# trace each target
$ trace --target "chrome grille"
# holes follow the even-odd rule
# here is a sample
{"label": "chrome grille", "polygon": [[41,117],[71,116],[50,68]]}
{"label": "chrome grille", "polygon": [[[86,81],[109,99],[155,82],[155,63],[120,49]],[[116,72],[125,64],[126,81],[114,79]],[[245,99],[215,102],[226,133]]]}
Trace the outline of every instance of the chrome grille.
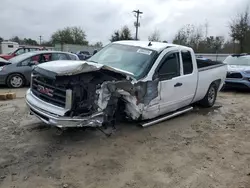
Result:
{"label": "chrome grille", "polygon": [[52,104],[57,106],[65,108],[66,104],[66,88],[57,85],[55,80],[50,79],[40,75],[35,74],[37,75],[32,76],[31,89],[32,93],[39,98],[44,101]]}
{"label": "chrome grille", "polygon": [[243,78],[241,74],[242,73],[228,72],[227,73],[227,78],[239,79]]}

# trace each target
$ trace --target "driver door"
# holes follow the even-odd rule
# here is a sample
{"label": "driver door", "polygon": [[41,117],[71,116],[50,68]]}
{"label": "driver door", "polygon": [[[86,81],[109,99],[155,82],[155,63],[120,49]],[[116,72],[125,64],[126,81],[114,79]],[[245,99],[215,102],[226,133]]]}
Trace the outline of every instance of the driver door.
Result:
{"label": "driver door", "polygon": [[183,87],[182,66],[180,59],[180,52],[178,48],[172,49],[171,47],[171,50],[167,50],[162,53],[165,53],[158,66],[155,72],[155,77],[159,77],[158,78],[160,82],[159,84],[160,86],[160,100],[159,104],[160,114],[161,115],[177,110],[179,108],[183,107],[183,106],[182,102],[186,95],[182,88]]}

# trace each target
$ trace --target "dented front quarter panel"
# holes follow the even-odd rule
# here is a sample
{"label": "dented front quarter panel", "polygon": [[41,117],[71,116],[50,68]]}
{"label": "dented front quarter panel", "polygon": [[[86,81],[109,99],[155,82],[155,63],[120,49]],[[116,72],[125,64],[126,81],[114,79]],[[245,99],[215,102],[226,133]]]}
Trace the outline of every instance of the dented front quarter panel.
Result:
{"label": "dented front quarter panel", "polygon": [[160,96],[158,95],[159,91],[159,80],[151,81],[144,81],[132,82],[128,80],[127,81],[109,82],[104,82],[102,85],[100,90],[98,91],[99,95],[98,102],[98,106],[103,110],[107,107],[108,101],[113,99],[111,97],[112,93],[118,93],[122,99],[126,102],[125,111],[128,117],[134,120],[141,119],[149,119],[157,116],[159,112],[159,108],[158,103],[159,105]]}
{"label": "dented front quarter panel", "polygon": [[[147,95],[143,97],[144,100],[138,104],[138,101],[136,97],[131,95],[123,95],[123,97],[126,101],[126,114],[134,120],[140,119],[143,120],[150,119],[155,117],[158,116],[159,112],[159,106],[160,96],[158,95],[160,87],[159,86],[158,82],[155,82],[152,87],[147,88]],[[156,90],[154,90],[152,92],[153,87]]]}

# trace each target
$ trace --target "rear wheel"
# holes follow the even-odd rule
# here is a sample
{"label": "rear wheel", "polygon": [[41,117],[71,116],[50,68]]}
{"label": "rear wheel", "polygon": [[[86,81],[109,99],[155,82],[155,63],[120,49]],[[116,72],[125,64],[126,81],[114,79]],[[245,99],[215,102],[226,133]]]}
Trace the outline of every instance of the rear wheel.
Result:
{"label": "rear wheel", "polygon": [[205,96],[200,102],[201,105],[205,107],[212,107],[214,104],[216,100],[217,96],[217,85],[214,83],[212,83],[209,88]]}
{"label": "rear wheel", "polygon": [[23,86],[25,81],[24,77],[22,75],[18,74],[13,74],[9,76],[8,75],[7,82],[8,87],[15,88],[19,88]]}

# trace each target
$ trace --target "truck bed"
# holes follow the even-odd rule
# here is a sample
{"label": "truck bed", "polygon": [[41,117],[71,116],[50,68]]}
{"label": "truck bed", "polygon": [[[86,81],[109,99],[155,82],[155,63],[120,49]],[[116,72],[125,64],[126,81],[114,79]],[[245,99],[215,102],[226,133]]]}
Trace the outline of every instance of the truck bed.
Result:
{"label": "truck bed", "polygon": [[195,97],[194,102],[196,102],[204,98],[211,83],[215,81],[218,81],[219,85],[218,84],[218,89],[220,89],[224,83],[223,83],[226,77],[226,70],[227,68],[225,64],[221,62],[208,60],[203,60],[197,59],[198,75],[198,83]]}
{"label": "truck bed", "polygon": [[196,59],[198,71],[200,71],[198,72],[210,69],[217,67],[225,65],[221,62],[219,61],[206,60],[200,59]]}
{"label": "truck bed", "polygon": [[197,65],[198,70],[206,70],[211,67],[213,68],[214,67],[225,65],[221,62],[219,61],[214,61],[207,59],[209,60],[200,59],[196,59]]}

